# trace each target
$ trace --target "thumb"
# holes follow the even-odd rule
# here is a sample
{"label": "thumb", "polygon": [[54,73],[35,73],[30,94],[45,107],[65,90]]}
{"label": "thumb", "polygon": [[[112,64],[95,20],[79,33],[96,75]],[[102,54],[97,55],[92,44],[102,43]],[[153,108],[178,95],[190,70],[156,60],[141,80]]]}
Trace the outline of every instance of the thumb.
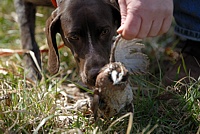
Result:
{"label": "thumb", "polygon": [[126,19],[127,13],[127,5],[125,0],[118,0],[119,5],[120,9],[121,19],[121,25],[123,25]]}
{"label": "thumb", "polygon": [[124,28],[123,23],[117,30],[118,35],[119,34],[122,34]]}

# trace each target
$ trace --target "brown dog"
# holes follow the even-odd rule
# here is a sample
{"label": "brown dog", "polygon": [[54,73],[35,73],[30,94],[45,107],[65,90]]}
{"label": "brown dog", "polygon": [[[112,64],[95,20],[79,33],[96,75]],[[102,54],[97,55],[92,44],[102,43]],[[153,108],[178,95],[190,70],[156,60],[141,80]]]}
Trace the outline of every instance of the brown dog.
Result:
{"label": "brown dog", "polygon": [[[55,35],[58,33],[60,33],[65,45],[70,48],[75,58],[78,65],[81,78],[84,83],[90,86],[94,86],[96,77],[99,71],[104,65],[108,63],[112,41],[113,36],[116,34],[116,30],[120,24],[120,14],[116,7],[116,1],[112,2],[109,0],[57,0],[58,7],[55,9],[50,17],[47,21],[46,26],[46,31],[47,39],[49,47],[49,58],[48,63],[50,72],[54,74],[58,72],[59,66],[59,58]],[[41,63],[40,60],[39,50],[35,41],[34,37],[35,5],[53,6],[49,0],[15,0],[16,9],[18,14],[19,14],[22,39],[22,44],[23,48],[33,50],[35,53],[38,61]],[[28,57],[26,62],[31,63],[30,66],[33,66],[34,64]],[[23,6],[25,11],[20,10],[19,6]]]}

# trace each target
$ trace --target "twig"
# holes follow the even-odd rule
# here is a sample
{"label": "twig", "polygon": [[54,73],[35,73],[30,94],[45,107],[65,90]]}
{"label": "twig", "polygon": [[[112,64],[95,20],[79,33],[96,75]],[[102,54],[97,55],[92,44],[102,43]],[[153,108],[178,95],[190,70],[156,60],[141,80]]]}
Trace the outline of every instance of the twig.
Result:
{"label": "twig", "polygon": [[121,35],[117,35],[119,36],[116,36],[116,38],[111,49],[110,60],[109,58],[110,63],[113,62],[115,62],[115,50],[119,40],[121,39]]}
{"label": "twig", "polygon": [[[29,53],[30,50],[22,49],[12,50],[14,49],[0,49],[0,57],[9,56],[16,54],[23,55],[21,54]],[[46,49],[42,49],[41,48],[40,53],[46,53],[50,50],[48,48]],[[58,49],[60,49],[64,47],[64,44],[62,44],[58,46]]]}
{"label": "twig", "polygon": [[109,131],[110,131],[111,127],[124,118],[128,116],[129,116],[129,120],[128,127],[126,133],[126,134],[130,134],[131,133],[131,129],[133,124],[133,113],[131,112],[128,113],[122,116],[116,120],[112,123],[111,124],[105,132],[105,133]]}

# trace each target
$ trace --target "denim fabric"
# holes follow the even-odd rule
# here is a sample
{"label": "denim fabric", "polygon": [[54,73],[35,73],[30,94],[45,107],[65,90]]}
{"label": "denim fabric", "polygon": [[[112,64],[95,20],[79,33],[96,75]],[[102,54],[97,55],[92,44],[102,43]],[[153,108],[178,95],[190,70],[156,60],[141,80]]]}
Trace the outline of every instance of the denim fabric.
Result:
{"label": "denim fabric", "polygon": [[175,33],[180,36],[187,39],[198,41],[200,41],[200,0],[173,0],[174,4],[174,16],[176,24],[175,29]]}

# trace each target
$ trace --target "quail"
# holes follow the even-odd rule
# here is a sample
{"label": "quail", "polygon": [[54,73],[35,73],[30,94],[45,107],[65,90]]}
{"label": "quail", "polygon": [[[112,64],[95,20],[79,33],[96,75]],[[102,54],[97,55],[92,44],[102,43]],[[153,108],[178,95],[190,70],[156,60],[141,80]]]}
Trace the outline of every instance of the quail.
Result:
{"label": "quail", "polygon": [[94,90],[94,95],[92,105],[92,110],[94,114],[95,119],[100,116],[107,118],[109,118],[119,114],[122,109],[127,109],[128,106],[129,111],[133,112],[134,111],[133,106],[133,94],[132,89],[129,83],[129,75],[144,74],[147,72],[147,68],[149,63],[148,58],[146,55],[141,52],[141,50],[144,46],[141,44],[136,43],[136,41],[134,40],[127,41],[118,36],[114,42],[112,50],[111,49],[110,63],[106,64],[99,72],[97,76],[95,85]]}
{"label": "quail", "polygon": [[[94,98],[93,105],[93,109],[95,117],[96,119],[97,114],[100,114],[102,116],[108,118],[113,116],[119,113],[119,111],[127,105],[131,103],[133,99],[133,95],[132,90],[129,85],[128,82],[128,70],[124,67],[122,63],[118,62],[114,62],[109,64],[108,64],[101,69],[99,74],[97,77],[95,87]],[[98,108],[100,112],[98,113]]]}

